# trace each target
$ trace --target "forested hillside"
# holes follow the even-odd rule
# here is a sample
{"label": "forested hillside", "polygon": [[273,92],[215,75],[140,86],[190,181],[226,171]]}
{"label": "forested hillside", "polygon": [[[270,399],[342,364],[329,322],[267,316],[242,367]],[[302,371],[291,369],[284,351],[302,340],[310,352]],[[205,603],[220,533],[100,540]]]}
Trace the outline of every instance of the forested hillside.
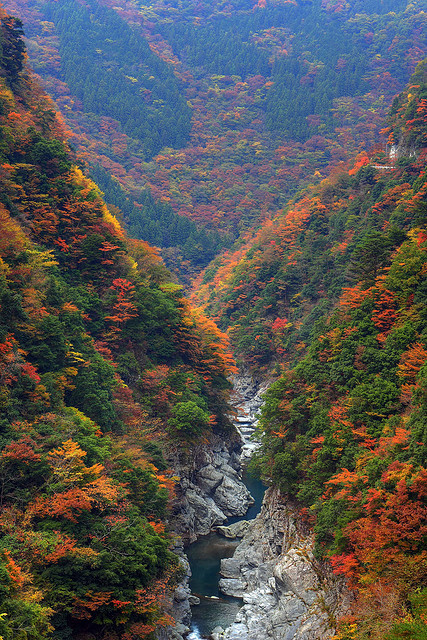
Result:
{"label": "forested hillside", "polygon": [[[427,61],[426,18],[422,0],[233,0],[222,2],[103,0],[44,2],[7,0],[6,6],[23,16],[31,63],[62,110],[62,118],[26,68],[22,22],[0,13],[0,439],[0,573],[0,636],[7,640],[144,638],[171,622],[163,607],[180,574],[166,520],[176,482],[166,460],[173,454],[188,455],[213,432],[233,437],[227,413],[232,362],[226,330],[239,362],[259,378],[273,378],[259,426],[262,447],[254,463],[260,474],[298,504],[305,520],[314,530],[318,558],[327,558],[356,594],[351,615],[341,622],[335,640],[424,640],[426,625],[426,552],[427,244]],[[192,307],[148,240],[161,246],[164,257],[186,281],[208,265],[193,284],[194,299],[219,326]]]}
{"label": "forested hillside", "polygon": [[176,556],[170,551],[171,541],[166,521],[174,490],[174,476],[164,459],[178,449],[183,456],[211,431],[231,434],[227,416],[228,375],[233,368],[225,339],[212,322],[190,307],[153,248],[143,241],[129,239],[102,200],[98,187],[75,166],[66,142],[64,128],[50,101],[25,71],[21,21],[1,13],[0,22],[0,426],[0,636],[6,640],[44,640],[48,638],[146,638],[157,627],[174,622],[163,612],[167,598],[181,574]]}
{"label": "forested hillside", "polygon": [[[108,173],[100,186],[107,189],[111,203],[122,208],[123,199],[130,198],[123,220],[132,233],[163,248],[163,256],[185,283],[225,247],[231,247],[236,239],[247,239],[262,222],[276,215],[298,188],[320,180],[359,151],[380,144],[379,128],[394,95],[404,87],[419,60],[427,55],[426,18],[422,0],[342,1],[270,0],[232,0],[228,2],[132,2],[128,0],[93,0],[85,4],[72,0],[62,3],[7,0],[6,7],[23,18],[31,63],[73,130],[72,142],[100,178],[99,165]],[[107,175],[113,175],[125,190],[111,184]],[[175,116],[169,110],[176,101]]]}
{"label": "forested hillside", "polygon": [[387,137],[391,154],[359,155],[349,171],[337,173],[299,194],[289,205],[225,266],[213,265],[205,274],[200,296],[208,300],[207,308],[229,332],[239,358],[255,372],[273,372],[279,377],[268,391],[259,430],[264,445],[256,463],[261,474],[288,495],[297,500],[308,523],[314,528],[318,557],[329,557],[336,573],[343,574],[357,595],[351,618],[342,623],[336,640],[375,638],[391,640],[425,638],[427,559],[426,391],[427,329],[426,315],[427,181],[427,60],[419,64],[407,89],[395,99],[383,135]]}

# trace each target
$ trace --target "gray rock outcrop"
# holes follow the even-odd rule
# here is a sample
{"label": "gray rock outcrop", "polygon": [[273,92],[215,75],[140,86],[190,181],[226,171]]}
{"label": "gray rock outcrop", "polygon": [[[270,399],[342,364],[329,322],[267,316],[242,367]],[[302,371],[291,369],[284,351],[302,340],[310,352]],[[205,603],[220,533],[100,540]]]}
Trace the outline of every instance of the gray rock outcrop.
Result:
{"label": "gray rock outcrop", "polygon": [[244,516],[249,506],[253,503],[253,499],[240,477],[238,472],[240,468],[239,453],[239,442],[231,451],[221,439],[213,437],[209,443],[195,449],[192,456],[188,456],[186,461],[176,461],[173,465],[175,471],[180,478],[177,487],[177,495],[171,520],[171,524],[175,532],[179,534],[187,544],[194,541],[201,535],[206,535],[216,527],[222,524],[231,516]]}
{"label": "gray rock outcrop", "polygon": [[248,529],[250,523],[246,520],[242,520],[227,526],[218,526],[216,529],[217,533],[227,538],[233,539],[243,537],[246,533]]}
{"label": "gray rock outcrop", "polygon": [[176,489],[176,497],[170,522],[174,532],[180,536],[178,546],[174,550],[179,556],[183,567],[184,577],[172,595],[168,611],[177,622],[176,626],[157,630],[157,640],[182,640],[189,631],[191,616],[191,605],[197,604],[198,598],[192,595],[189,586],[190,568],[182,547],[182,542],[189,543],[194,541],[201,535],[206,535],[219,525],[226,521],[229,516],[243,516],[254,501],[239,475],[240,465],[240,444],[237,437],[228,445],[218,437],[211,436],[210,441],[195,447],[191,454],[181,455],[177,453],[175,458],[169,462],[179,479]]}
{"label": "gray rock outcrop", "polygon": [[247,533],[232,558],[222,560],[220,587],[225,594],[243,598],[243,604],[234,623],[222,635],[220,640],[326,640],[334,635],[334,619],[349,609],[350,597],[342,580],[333,574],[329,566],[316,560],[313,554],[313,537],[300,523],[296,509],[286,503],[276,490],[270,489],[267,493],[261,513],[250,525]]}

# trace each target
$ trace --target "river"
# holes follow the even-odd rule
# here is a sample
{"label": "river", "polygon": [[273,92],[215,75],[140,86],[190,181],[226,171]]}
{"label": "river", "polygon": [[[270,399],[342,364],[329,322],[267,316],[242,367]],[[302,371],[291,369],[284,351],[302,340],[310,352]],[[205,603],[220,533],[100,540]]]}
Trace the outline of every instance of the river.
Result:
{"label": "river", "polygon": [[[190,581],[190,586],[192,593],[200,598],[200,604],[192,607],[192,625],[188,640],[197,640],[208,637],[214,628],[219,626],[225,628],[231,625],[234,621],[239,609],[242,605],[242,600],[222,595],[219,590],[218,585],[221,559],[231,557],[241,540],[231,540],[216,533],[201,537],[187,548],[186,553],[190,563],[192,574]],[[245,470],[242,478],[255,501],[243,519],[246,520],[254,519],[261,509],[262,501],[266,488],[258,479],[253,477]],[[227,524],[231,524],[242,519],[237,517],[228,519]]]}

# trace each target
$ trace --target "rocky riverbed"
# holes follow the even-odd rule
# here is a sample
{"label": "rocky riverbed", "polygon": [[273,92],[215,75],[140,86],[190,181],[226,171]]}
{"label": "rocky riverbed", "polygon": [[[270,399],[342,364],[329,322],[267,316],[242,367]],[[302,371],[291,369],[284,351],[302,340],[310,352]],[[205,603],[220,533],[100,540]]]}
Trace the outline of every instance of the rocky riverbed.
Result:
{"label": "rocky riverbed", "polygon": [[258,384],[247,373],[243,373],[233,379],[233,389],[232,402],[236,409],[236,415],[233,420],[237,433],[231,435],[227,442],[217,436],[211,435],[210,439],[196,446],[189,456],[177,455],[175,459],[169,461],[179,479],[177,486],[177,494],[171,521],[174,531],[183,538],[185,546],[194,541],[201,535],[206,535],[231,517],[244,516],[253,500],[241,478],[241,468],[252,455],[258,444],[250,440],[255,428],[258,412],[262,404],[262,394],[269,384]]}
{"label": "rocky riverbed", "polygon": [[183,636],[190,631],[191,605],[198,604],[198,598],[192,595],[189,585],[191,573],[184,546],[209,533],[219,525],[223,524],[230,517],[243,516],[254,501],[240,477],[239,446],[233,445],[229,447],[219,438],[212,437],[203,447],[198,447],[185,463],[176,463],[175,472],[180,475],[176,490],[176,498],[171,518],[171,522],[174,532],[178,534],[176,546],[172,550],[179,556],[183,572],[183,579],[175,591],[168,610],[177,622],[176,627],[158,631],[157,636],[158,640],[183,640]]}
{"label": "rocky riverbed", "polygon": [[183,574],[183,579],[175,591],[168,610],[177,622],[176,627],[158,631],[157,636],[158,640],[183,640],[183,636],[190,631],[191,613],[191,606],[197,604],[198,598],[192,595],[189,585],[189,579],[191,575],[190,567],[183,547],[193,542],[201,536],[205,536],[232,517],[244,516],[254,501],[240,476],[240,459],[241,443],[237,438],[228,445],[218,437],[211,437],[210,441],[195,449],[191,456],[175,461],[174,469],[179,479],[176,488],[176,497],[171,518],[171,524],[178,537],[174,551],[180,558]]}
{"label": "rocky riverbed", "polygon": [[240,461],[243,465],[247,464],[254,453],[258,449],[259,445],[252,437],[258,421],[258,415],[263,403],[262,397],[270,383],[266,382],[261,383],[256,381],[246,372],[242,372],[239,376],[236,376],[233,382],[233,390],[232,401],[236,409],[237,413],[233,421],[242,443],[240,454]]}
{"label": "rocky riverbed", "polygon": [[242,465],[252,454],[257,445],[250,440],[255,427],[257,413],[262,405],[261,393],[266,389],[268,385],[258,385],[248,374],[242,373],[234,379],[232,401],[236,409],[236,415],[233,420],[237,433],[226,442],[217,436],[212,435],[208,441],[196,446],[190,455],[177,455],[168,462],[179,478],[176,489],[176,497],[170,521],[172,527],[178,538],[174,550],[180,558],[183,571],[183,579],[174,594],[168,610],[177,621],[177,627],[158,631],[157,636],[158,640],[181,640],[188,631],[191,618],[191,606],[197,602],[189,587],[190,569],[184,547],[221,526],[231,517],[244,517],[253,500],[241,478]]}
{"label": "rocky riverbed", "polygon": [[[224,594],[242,599],[242,605],[234,623],[226,629],[217,628],[211,635],[212,640],[326,640],[334,635],[335,619],[347,611],[350,604],[350,596],[342,580],[335,576],[328,565],[315,559],[313,552],[313,535],[302,524],[295,506],[286,502],[276,489],[268,489],[261,512],[256,519],[246,523],[237,523],[228,528],[226,521],[228,517],[243,516],[253,501],[240,476],[241,463],[251,457],[257,444],[250,440],[262,401],[261,395],[268,385],[261,386],[242,374],[235,382],[235,404],[239,407],[235,423],[241,439],[227,444],[217,437],[199,447],[184,465],[176,461],[175,468],[180,477],[172,523],[175,530],[187,544],[215,529],[227,537],[244,536],[232,558],[222,559],[220,589]],[[191,616],[190,605],[197,603],[188,586],[190,570],[183,548],[178,545],[176,551],[182,558],[184,579],[175,592],[171,611],[178,623],[176,628],[159,632],[157,640],[181,640],[188,635]]]}
{"label": "rocky riverbed", "polygon": [[174,461],[174,470],[179,478],[176,488],[176,497],[171,518],[171,524],[175,533],[179,536],[174,550],[180,558],[183,572],[183,579],[175,591],[169,610],[177,622],[177,627],[160,630],[157,635],[158,640],[183,640],[183,635],[190,631],[191,605],[197,604],[198,598],[192,595],[189,585],[189,580],[191,573],[189,563],[184,551],[184,546],[209,533],[218,526],[226,522],[229,517],[243,516],[254,501],[240,477],[240,441],[236,439],[228,445],[218,437],[212,436],[209,442],[195,448],[191,456],[182,457]]}

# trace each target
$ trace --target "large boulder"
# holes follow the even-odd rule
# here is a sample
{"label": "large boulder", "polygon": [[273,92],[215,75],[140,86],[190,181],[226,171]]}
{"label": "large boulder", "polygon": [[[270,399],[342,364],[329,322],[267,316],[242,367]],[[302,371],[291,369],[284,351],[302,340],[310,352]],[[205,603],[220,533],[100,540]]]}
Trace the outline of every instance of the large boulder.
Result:
{"label": "large boulder", "polygon": [[223,482],[219,485],[214,494],[213,498],[215,502],[226,515],[227,516],[244,516],[248,508],[254,501],[245,485],[241,481],[229,476],[224,476]]}
{"label": "large boulder", "polygon": [[230,525],[217,526],[216,530],[219,534],[227,538],[233,539],[243,537],[246,533],[250,523],[246,520],[242,520]]}

